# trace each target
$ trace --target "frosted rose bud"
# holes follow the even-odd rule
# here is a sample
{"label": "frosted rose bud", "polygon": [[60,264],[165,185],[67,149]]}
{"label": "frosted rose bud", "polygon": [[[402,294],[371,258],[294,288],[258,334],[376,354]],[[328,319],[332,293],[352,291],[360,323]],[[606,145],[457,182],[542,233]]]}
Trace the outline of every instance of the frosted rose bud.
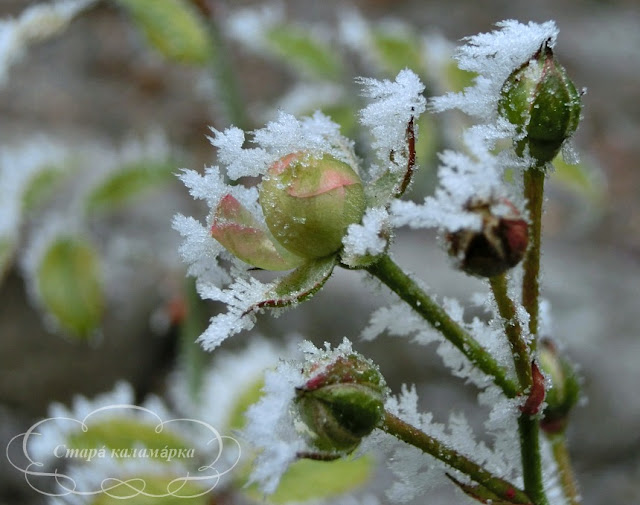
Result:
{"label": "frosted rose bud", "polygon": [[545,43],[530,61],[512,73],[503,86],[499,103],[499,113],[516,126],[522,138],[516,141],[516,152],[522,156],[527,148],[530,155],[541,164],[549,162],[557,155],[564,141],[574,133],[580,120],[581,106],[580,94],[568,77],[565,69],[556,60],[551,49]]}
{"label": "frosted rose bud", "polygon": [[277,241],[286,249],[299,256],[306,258],[318,258],[327,256],[339,250],[342,246],[342,239],[349,225],[360,222],[365,210],[365,199],[363,187],[360,177],[349,165],[327,154],[320,157],[315,157],[308,153],[301,152],[291,154],[274,163],[262,183],[260,191],[260,202],[268,228]]}
{"label": "frosted rose bud", "polygon": [[303,420],[314,435],[313,443],[322,451],[350,453],[358,446],[361,440],[381,424],[384,414],[384,399],[386,392],[386,384],[377,367],[370,361],[356,354],[336,358],[333,363],[311,372],[311,376],[304,386],[297,389],[297,404]]}
{"label": "frosted rose bud", "polygon": [[580,386],[578,377],[571,363],[560,355],[554,344],[546,338],[541,341],[538,361],[545,375],[550,378],[551,386],[547,391],[545,398],[546,406],[543,412],[543,418],[541,422],[542,429],[549,433],[558,433],[565,430],[569,413],[579,400]]}
{"label": "frosted rose bud", "polygon": [[528,225],[513,204],[505,200],[498,202],[470,202],[466,209],[477,214],[482,218],[481,229],[463,229],[447,234],[446,238],[450,254],[458,259],[460,268],[467,273],[483,277],[491,277],[499,275],[518,264],[522,260],[528,245]]}

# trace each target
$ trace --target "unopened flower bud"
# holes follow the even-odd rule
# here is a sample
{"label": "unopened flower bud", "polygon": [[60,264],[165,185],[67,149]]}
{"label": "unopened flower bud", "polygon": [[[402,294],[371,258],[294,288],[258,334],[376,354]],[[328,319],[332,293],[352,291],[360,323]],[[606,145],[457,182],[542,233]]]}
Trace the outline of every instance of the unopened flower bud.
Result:
{"label": "unopened flower bud", "polygon": [[539,359],[540,366],[551,382],[551,387],[547,391],[545,399],[547,405],[544,411],[540,427],[548,433],[556,433],[564,431],[569,413],[579,400],[580,386],[578,377],[571,363],[560,355],[551,341],[547,340],[541,340]]}
{"label": "unopened flower bud", "polygon": [[485,277],[491,277],[499,275],[518,264],[525,254],[528,244],[528,224],[521,216],[517,209],[509,202],[504,200],[496,203],[484,202],[470,202],[467,207],[468,211],[476,213],[481,217],[482,223],[480,229],[461,229],[446,236],[450,254],[458,259],[460,269],[470,274]]}
{"label": "unopened flower bud", "polygon": [[358,446],[361,440],[381,424],[384,414],[384,399],[386,391],[386,382],[375,365],[356,353],[339,358],[318,370],[311,370],[311,377],[298,391],[297,403],[303,420],[314,435],[313,442],[321,451],[350,453]]}
{"label": "unopened flower bud", "polygon": [[541,164],[549,162],[557,155],[564,141],[574,133],[580,120],[581,106],[580,94],[568,77],[565,69],[557,62],[550,47],[545,43],[532,59],[513,72],[505,82],[502,88],[499,104],[499,113],[517,127],[520,138],[516,141],[516,152],[522,156],[527,150],[531,157]]}
{"label": "unopened flower bud", "polygon": [[360,177],[349,165],[327,154],[320,157],[315,157],[308,153],[301,152],[291,154],[283,158],[270,167],[267,177],[263,180],[260,192],[260,201],[268,228],[276,239],[283,247],[297,255],[306,258],[318,258],[327,256],[339,250],[342,246],[342,239],[349,225],[360,222],[365,210],[365,199],[363,187]]}

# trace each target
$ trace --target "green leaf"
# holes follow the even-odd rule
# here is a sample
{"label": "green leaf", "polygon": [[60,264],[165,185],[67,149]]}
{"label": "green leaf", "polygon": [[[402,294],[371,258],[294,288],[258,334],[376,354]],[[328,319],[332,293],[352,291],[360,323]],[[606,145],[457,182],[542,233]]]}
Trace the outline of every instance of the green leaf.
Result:
{"label": "green leaf", "polygon": [[204,21],[187,0],[115,0],[122,6],[128,10],[137,26],[144,34],[150,44],[167,58],[179,62],[194,64],[206,64],[214,55],[214,45]]}
{"label": "green leaf", "polygon": [[561,185],[585,199],[591,204],[601,207],[605,202],[607,191],[607,186],[603,173],[595,166],[587,163],[569,164],[564,161],[560,155],[553,160],[555,171],[551,177],[551,181]]}
{"label": "green leaf", "polygon": [[413,33],[409,31],[403,34],[397,33],[392,33],[387,30],[376,29],[372,31],[373,41],[377,56],[385,72],[390,76],[394,77],[403,69],[408,68],[420,73],[424,67],[424,64],[420,49],[421,45],[420,41]]}
{"label": "green leaf", "polygon": [[87,338],[99,326],[104,310],[104,301],[97,255],[91,245],[78,238],[67,237],[58,239],[50,244],[37,271],[37,288],[47,311],[51,313],[66,332],[78,338]]}
{"label": "green leaf", "polygon": [[[288,503],[297,503],[312,500],[329,499],[353,490],[363,485],[372,477],[375,465],[374,459],[368,455],[357,459],[341,459],[329,462],[308,460],[300,460],[292,464],[282,478],[279,486],[275,493],[267,497],[267,502],[278,505]],[[263,495],[256,486],[251,486],[246,490],[247,494],[257,500],[263,501]]]}
{"label": "green leaf", "polygon": [[241,430],[245,427],[246,421],[245,414],[248,408],[253,404],[258,402],[262,396],[262,389],[264,385],[264,378],[262,377],[245,390],[237,397],[229,417],[229,430],[237,431]]}
{"label": "green leaf", "polygon": [[[210,493],[197,496],[205,490],[193,482],[183,482],[184,475],[156,475],[134,474],[111,476],[107,477],[118,478],[125,482],[115,487],[109,487],[109,494],[104,492],[98,493],[92,501],[85,502],[91,505],[121,505],[125,503],[135,503],[135,505],[179,505],[183,504],[196,505],[209,505],[216,502]],[[115,485],[115,480],[104,483],[109,486]],[[137,494],[137,490],[144,491],[145,494]],[[172,492],[176,495],[163,496]],[[175,479],[181,479],[176,482],[170,482]]]}
{"label": "green leaf", "polygon": [[[138,447],[161,450],[166,447],[173,449],[183,449],[187,450],[191,448],[187,441],[170,431],[165,429],[159,432],[156,431],[156,424],[139,420],[124,417],[118,418],[110,417],[96,422],[86,421],[88,428],[86,432],[78,430],[72,433],[66,441],[67,447],[74,449],[88,449],[105,447],[105,449],[131,449]],[[152,456],[150,459],[166,462],[166,458]]]}
{"label": "green leaf", "polygon": [[34,209],[39,205],[50,199],[56,191],[63,179],[68,173],[62,167],[52,166],[41,169],[30,181],[28,185],[25,189],[22,198],[22,206],[24,211],[28,212]]}
{"label": "green leaf", "polygon": [[314,37],[307,31],[292,25],[275,26],[265,35],[273,50],[285,62],[296,69],[317,78],[328,78],[334,80],[340,78],[343,71],[342,61],[337,55],[337,51],[329,45]]}
{"label": "green leaf", "polygon": [[87,197],[86,204],[89,211],[117,210],[124,204],[150,189],[173,180],[174,164],[169,162],[156,162],[142,161],[125,166],[120,170],[115,172],[92,191]]}

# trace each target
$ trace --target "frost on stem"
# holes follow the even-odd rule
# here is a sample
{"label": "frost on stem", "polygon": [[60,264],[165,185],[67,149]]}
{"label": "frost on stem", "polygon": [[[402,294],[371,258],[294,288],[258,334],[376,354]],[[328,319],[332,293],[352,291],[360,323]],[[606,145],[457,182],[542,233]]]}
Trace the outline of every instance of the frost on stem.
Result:
{"label": "frost on stem", "polygon": [[[423,86],[413,72],[405,70],[393,81],[362,80],[365,95],[372,99],[361,115],[362,123],[371,129],[379,163],[365,171],[354,153],[352,141],[340,135],[339,126],[321,113],[299,119],[284,113],[264,128],[253,132],[252,145],[248,147],[245,133],[237,128],[215,131],[210,141],[218,150],[218,160],[224,167],[208,167],[203,176],[192,170],[183,170],[180,177],[194,198],[204,200],[210,209],[204,225],[195,219],[179,215],[174,218],[173,227],[185,237],[180,251],[189,268],[188,273],[196,277],[198,291],[203,298],[220,301],[227,305],[227,312],[214,317],[199,342],[210,351],[229,336],[254,326],[256,314],[268,308],[287,308],[307,299],[321,288],[337,264],[359,267],[385,251],[389,237],[387,211],[389,204],[407,184],[413,169],[413,121],[424,109]],[[261,282],[253,274],[253,267],[290,272],[270,283]],[[239,182],[247,177],[263,177],[259,187],[226,184],[226,178]]]}

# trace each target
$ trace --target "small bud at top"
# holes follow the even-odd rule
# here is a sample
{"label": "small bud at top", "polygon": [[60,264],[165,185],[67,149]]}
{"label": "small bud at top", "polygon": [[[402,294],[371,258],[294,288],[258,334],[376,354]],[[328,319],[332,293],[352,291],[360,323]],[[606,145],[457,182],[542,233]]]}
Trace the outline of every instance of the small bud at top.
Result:
{"label": "small bud at top", "polygon": [[[505,199],[498,202],[484,202],[472,201],[468,203],[467,210],[479,214],[483,220],[480,230],[470,229],[464,229],[451,233],[446,236],[450,254],[459,260],[459,268],[470,274],[485,277],[491,277],[499,275],[518,264],[525,254],[528,244],[528,225],[513,204]],[[503,210],[499,213],[494,210],[499,206]]]}
{"label": "small bud at top", "polygon": [[350,453],[358,446],[362,438],[372,432],[382,421],[384,414],[384,398],[386,391],[386,383],[375,365],[356,353],[338,358],[333,362],[325,366],[310,370],[310,377],[303,387],[299,387],[297,401],[300,413],[305,423],[314,435],[313,442],[318,449],[329,452],[339,452]]}
{"label": "small bud at top", "polygon": [[544,411],[540,427],[548,433],[556,433],[564,431],[566,427],[568,415],[579,399],[580,389],[578,376],[569,361],[562,357],[553,343],[546,338],[540,341],[539,363],[541,368],[550,379],[551,385],[546,394],[545,400],[547,405]]}
{"label": "small bud at top", "polygon": [[267,176],[263,181],[260,191],[260,202],[268,228],[279,243],[286,249],[299,256],[306,258],[320,258],[336,252],[342,247],[342,239],[349,225],[360,222],[365,210],[365,201],[363,185],[358,175],[349,165],[327,154],[320,157],[315,157],[308,153],[301,152],[288,155],[272,165]]}
{"label": "small bud at top", "polygon": [[581,106],[580,94],[568,77],[565,69],[557,62],[550,47],[545,43],[529,62],[513,72],[503,85],[499,106],[499,113],[517,126],[519,137],[516,142],[516,151],[520,156],[526,152],[540,164],[550,162],[558,153],[564,141],[574,133],[580,120]]}

